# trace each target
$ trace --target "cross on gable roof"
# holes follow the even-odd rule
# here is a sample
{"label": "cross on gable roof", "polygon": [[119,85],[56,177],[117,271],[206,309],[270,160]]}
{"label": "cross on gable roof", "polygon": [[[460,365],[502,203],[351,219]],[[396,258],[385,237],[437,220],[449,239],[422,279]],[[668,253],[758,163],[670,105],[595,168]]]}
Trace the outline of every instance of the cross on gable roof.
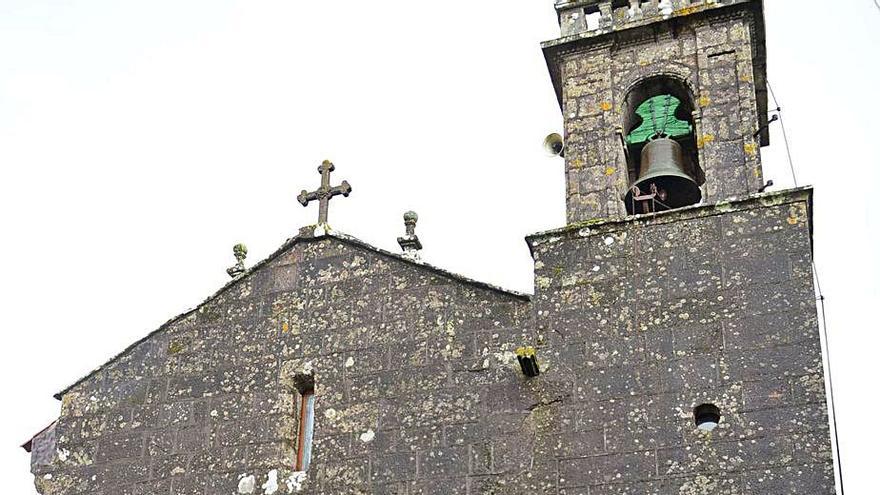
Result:
{"label": "cross on gable roof", "polygon": [[330,173],[335,170],[335,165],[327,159],[318,167],[318,171],[321,176],[321,185],[316,191],[308,192],[303,189],[296,199],[305,207],[312,201],[319,201],[319,215],[318,224],[322,225],[326,224],[328,220],[329,200],[338,195],[342,195],[346,197],[351,193],[352,189],[348,182],[344,180],[339,186],[330,186]]}

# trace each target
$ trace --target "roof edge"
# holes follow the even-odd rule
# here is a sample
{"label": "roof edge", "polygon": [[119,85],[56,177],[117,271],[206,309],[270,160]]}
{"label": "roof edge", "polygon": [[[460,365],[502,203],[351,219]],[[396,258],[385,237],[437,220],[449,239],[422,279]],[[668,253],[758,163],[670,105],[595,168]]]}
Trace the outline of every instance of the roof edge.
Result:
{"label": "roof edge", "polygon": [[336,231],[330,231],[322,237],[316,237],[313,239],[321,239],[327,237],[336,239],[342,242],[348,243],[409,264],[417,266],[464,283],[526,301],[531,300],[532,295],[527,293],[504,288],[496,285],[481,281],[444,269],[423,261],[410,258],[398,253],[395,253],[369,244],[355,237]]}
{"label": "roof edge", "polygon": [[188,316],[196,311],[222,294],[233,286],[253,273],[258,269],[276,258],[283,252],[296,244],[300,237],[299,235],[285,241],[279,248],[267,257],[248,268],[238,276],[232,279],[225,284],[218,290],[194,307],[187,310],[168,320],[157,328],[131,344],[105,362],[57,393],[52,396],[56,399],[61,401],[63,396],[69,392],[74,388],[96,373],[111,364],[134,348],[158,333]]}
{"label": "roof edge", "polygon": [[700,15],[722,11],[745,5],[752,7],[757,4],[759,8],[763,8],[763,0],[731,0],[726,3],[707,3],[684,6],[672,11],[668,16],[656,15],[652,17],[636,18],[610,28],[586,30],[543,41],[540,44],[541,48],[552,48],[574,42],[600,38],[608,35],[632,30],[677,19],[688,18]]}
{"label": "roof edge", "polygon": [[28,440],[19,447],[23,449],[27,452],[31,454],[34,440],[41,435],[51,428],[56,425],[57,421],[56,419],[46,427],[39,432],[34,435]]}
{"label": "roof edge", "polygon": [[535,246],[541,244],[544,238],[552,236],[561,236],[587,229],[609,228],[618,225],[640,222],[662,224],[691,218],[718,215],[733,211],[749,209],[751,205],[763,206],[794,203],[804,201],[808,202],[808,211],[811,243],[813,235],[813,187],[809,185],[782,190],[755,194],[743,197],[735,197],[709,204],[699,204],[651,214],[643,214],[613,219],[601,218],[571,224],[558,228],[527,235],[525,239],[532,254]]}
{"label": "roof edge", "polygon": [[92,376],[114,362],[134,348],[155,335],[195,312],[300,242],[307,242],[332,239],[362,248],[390,258],[423,268],[446,277],[487,290],[506,295],[526,302],[531,300],[531,294],[514,291],[466,277],[421,261],[410,259],[400,254],[379,248],[354,237],[334,230],[327,224],[320,226],[311,226],[302,228],[299,234],[285,241],[281,246],[268,256],[247,269],[240,275],[226,283],[222,287],[193,308],[187,310],[168,320],[157,328],[134,342],[93,370],[59,392],[53,395],[56,400],[62,400],[63,396]]}
{"label": "roof edge", "polygon": [[612,44],[619,34],[657,24],[672,24],[682,22],[686,19],[696,17],[709,18],[739,9],[752,10],[757,24],[757,35],[754,40],[757,58],[752,61],[753,67],[760,73],[755,85],[758,107],[757,117],[760,129],[760,145],[764,147],[770,145],[770,136],[767,124],[768,94],[766,80],[767,51],[766,46],[766,22],[764,12],[764,0],[736,0],[730,3],[721,4],[717,3],[687,6],[674,12],[666,18],[648,18],[641,21],[627,23],[617,28],[581,32],[541,42],[540,47],[543,53],[560,110],[563,106],[561,71],[559,67],[561,55],[569,50],[582,50]]}

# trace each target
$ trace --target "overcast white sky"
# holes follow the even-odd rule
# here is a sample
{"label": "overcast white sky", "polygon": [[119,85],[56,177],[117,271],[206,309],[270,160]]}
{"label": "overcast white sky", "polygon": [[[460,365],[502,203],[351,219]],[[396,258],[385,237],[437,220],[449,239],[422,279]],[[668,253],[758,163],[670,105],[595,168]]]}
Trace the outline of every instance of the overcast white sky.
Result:
{"label": "overcast white sky", "polygon": [[[232,244],[245,241],[250,249],[249,265],[266,256],[318,214],[296,203],[297,192],[318,185],[317,165],[327,157],[337,164],[334,183],[346,178],[355,189],[351,197],[331,202],[330,224],[375,245],[395,251],[405,209],[417,210],[425,260],[475,278],[531,293],[532,269],[523,235],[564,225],[563,163],[545,157],[539,145],[547,133],[561,130],[561,118],[538,43],[558,35],[552,0],[451,0],[436,2],[339,0],[331,2],[201,0],[103,1],[0,0],[0,258],[3,262],[0,307],[3,419],[0,434],[0,462],[4,467],[4,493],[33,493],[27,455],[16,447],[58,416],[59,404],[51,396],[169,318],[193,306],[226,282]],[[875,310],[880,294],[878,201],[880,50],[880,13],[870,0],[768,0],[767,10],[769,75],[781,103],[801,184],[814,184],[816,254],[826,293],[844,466],[850,494],[873,492],[879,434],[869,415],[875,410],[880,340]],[[778,123],[773,125],[772,146],[764,150],[766,176],[780,188],[792,185]]]}

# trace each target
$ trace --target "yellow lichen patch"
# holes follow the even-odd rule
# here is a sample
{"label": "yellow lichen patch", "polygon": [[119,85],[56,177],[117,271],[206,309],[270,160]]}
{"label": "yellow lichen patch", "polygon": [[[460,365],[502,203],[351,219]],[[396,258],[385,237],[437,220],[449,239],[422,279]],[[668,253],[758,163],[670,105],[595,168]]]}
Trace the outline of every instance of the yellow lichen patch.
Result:
{"label": "yellow lichen patch", "polygon": [[687,16],[699,11],[702,8],[699,6],[691,6],[689,7],[684,7],[678,10],[674,13],[677,16]]}
{"label": "yellow lichen patch", "polygon": [[752,81],[751,75],[747,73],[743,73],[740,77],[740,82],[747,83],[751,83]]}
{"label": "yellow lichen patch", "polygon": [[288,333],[290,330],[289,324],[286,322],[285,321],[282,325],[282,333]]}
{"label": "yellow lichen patch", "polygon": [[753,157],[757,155],[758,147],[756,143],[752,142],[747,142],[744,146],[744,150],[748,156]]}
{"label": "yellow lichen patch", "polygon": [[705,108],[711,104],[711,99],[707,96],[704,95],[699,97],[698,103],[701,108]]}
{"label": "yellow lichen patch", "polygon": [[39,493],[46,494],[57,494],[68,493],[78,485],[77,479],[71,475],[62,473],[51,474],[47,474],[35,477],[35,485]]}
{"label": "yellow lichen patch", "polygon": [[603,298],[601,293],[597,292],[591,288],[589,290],[588,297],[592,304],[597,305],[600,303]]}
{"label": "yellow lichen patch", "polygon": [[703,148],[705,145],[710,143],[714,141],[715,139],[714,135],[710,134],[704,134],[698,138],[697,143],[698,148]]}
{"label": "yellow lichen patch", "polygon": [[94,464],[94,460],[86,453],[82,452],[73,452],[67,464],[75,466],[88,466]]}
{"label": "yellow lichen patch", "polygon": [[175,341],[169,343],[168,348],[168,354],[172,354],[170,355],[176,354],[184,350],[184,346],[182,343]]}
{"label": "yellow lichen patch", "polygon": [[610,176],[615,174],[616,170],[614,167],[609,166],[607,167],[606,167],[604,172],[605,176]]}
{"label": "yellow lichen patch", "polygon": [[806,220],[806,207],[802,204],[798,204],[796,205],[792,205],[789,209],[789,216],[786,221],[791,225],[796,225]]}
{"label": "yellow lichen patch", "polygon": [[520,357],[531,357],[536,355],[536,351],[534,347],[530,346],[524,346],[516,349],[515,354]]}
{"label": "yellow lichen patch", "polygon": [[549,288],[551,284],[551,279],[548,277],[537,277],[536,280],[536,284],[538,288],[543,289]]}
{"label": "yellow lichen patch", "polygon": [[745,39],[746,31],[745,27],[741,24],[736,24],[730,27],[730,39],[733,41],[739,41]]}
{"label": "yellow lichen patch", "polygon": [[580,159],[574,159],[571,165],[572,170],[573,169],[579,169],[583,168],[583,161]]}
{"label": "yellow lichen patch", "polygon": [[75,392],[66,393],[62,398],[62,403],[61,412],[62,416],[82,416],[84,412],[81,401],[77,400],[80,398],[80,394]]}
{"label": "yellow lichen patch", "polygon": [[605,101],[604,101],[600,103],[600,109],[603,111],[610,111],[613,107],[612,103]]}
{"label": "yellow lichen patch", "polygon": [[721,488],[718,480],[707,477],[703,475],[698,476],[689,480],[680,487],[679,492],[682,495],[707,495],[720,493]]}
{"label": "yellow lichen patch", "polygon": [[809,393],[819,395],[824,393],[824,381],[821,375],[807,375],[802,377],[797,380],[800,384],[803,389]]}
{"label": "yellow lichen patch", "polygon": [[598,209],[600,205],[597,195],[590,194],[582,197],[582,203],[584,206],[588,206],[593,208]]}

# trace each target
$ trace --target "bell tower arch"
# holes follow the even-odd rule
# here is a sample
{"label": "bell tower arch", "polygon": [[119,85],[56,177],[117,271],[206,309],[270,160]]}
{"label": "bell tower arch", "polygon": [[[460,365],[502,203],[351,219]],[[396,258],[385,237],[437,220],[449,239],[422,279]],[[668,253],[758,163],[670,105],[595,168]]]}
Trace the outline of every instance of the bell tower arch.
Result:
{"label": "bell tower arch", "polygon": [[696,142],[695,99],[684,81],[668,75],[660,75],[641,80],[623,98],[622,123],[622,134],[625,151],[629,187],[625,193],[624,204],[628,214],[649,213],[672,209],[699,203],[703,196],[700,187],[706,180],[699,163]]}
{"label": "bell tower arch", "polygon": [[[542,44],[564,119],[567,223],[624,217],[633,214],[677,208],[700,202],[710,203],[756,193],[764,183],[759,148],[768,144],[766,79],[762,0],[555,0],[562,37]],[[633,199],[651,197],[651,204]]]}

